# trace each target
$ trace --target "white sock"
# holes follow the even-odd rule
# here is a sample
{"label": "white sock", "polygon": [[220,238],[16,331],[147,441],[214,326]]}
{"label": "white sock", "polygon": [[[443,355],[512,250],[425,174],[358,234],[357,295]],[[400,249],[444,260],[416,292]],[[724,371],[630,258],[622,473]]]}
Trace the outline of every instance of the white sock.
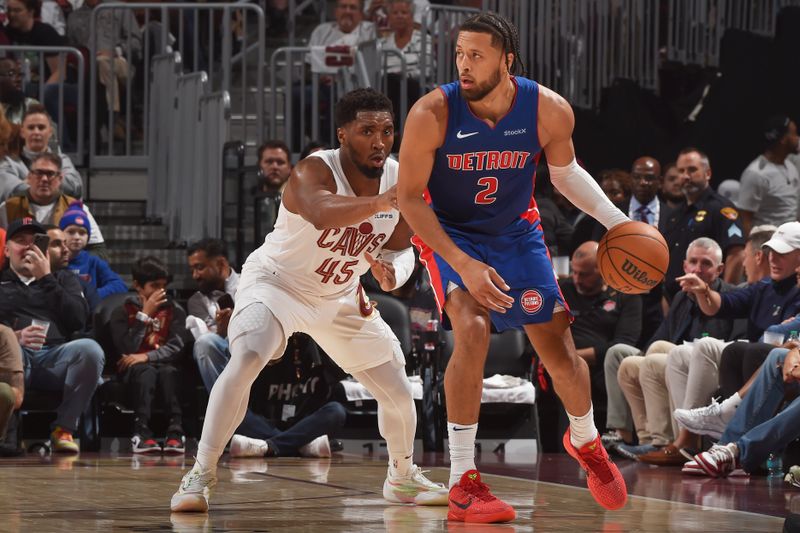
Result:
{"label": "white sock", "polygon": [[451,466],[450,471],[449,487],[453,487],[458,483],[465,472],[475,469],[474,454],[475,441],[478,427],[477,423],[469,425],[459,424],[448,422],[448,432],[450,459]]}
{"label": "white sock", "polygon": [[594,424],[593,415],[593,408],[590,404],[589,412],[581,416],[577,416],[567,413],[570,427],[570,439],[571,443],[576,449],[580,449],[584,445],[593,441],[597,438],[598,432]]}
{"label": "white sock", "polygon": [[218,450],[208,449],[211,448],[201,441],[198,446],[198,449],[196,457],[196,461],[202,471],[210,471],[216,474],[217,465],[220,454],[216,451]]}
{"label": "white sock", "polygon": [[731,396],[723,401],[720,405],[722,419],[726,422],[729,422],[733,417],[737,408],[741,404],[742,400],[741,395],[737,392]]}
{"label": "white sock", "polygon": [[411,469],[413,462],[413,454],[407,455],[404,453],[390,453],[390,475],[394,478],[408,478],[411,473]]}

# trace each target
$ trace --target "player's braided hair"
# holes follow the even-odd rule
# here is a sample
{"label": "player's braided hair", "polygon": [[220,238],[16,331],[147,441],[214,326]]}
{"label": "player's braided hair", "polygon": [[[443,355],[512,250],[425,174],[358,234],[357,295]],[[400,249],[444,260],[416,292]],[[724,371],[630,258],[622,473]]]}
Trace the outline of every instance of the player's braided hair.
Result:
{"label": "player's braided hair", "polygon": [[487,33],[492,36],[492,46],[501,44],[504,55],[512,52],[514,59],[508,67],[510,73],[523,76],[527,76],[526,66],[520,55],[519,33],[515,25],[497,13],[489,11],[474,15],[465,20],[459,27],[459,32],[464,31]]}
{"label": "player's braided hair", "polygon": [[388,111],[393,117],[393,109],[391,100],[383,94],[371,88],[359,88],[345,94],[337,103],[335,109],[335,121],[337,127],[342,127],[356,119],[357,113],[363,111]]}

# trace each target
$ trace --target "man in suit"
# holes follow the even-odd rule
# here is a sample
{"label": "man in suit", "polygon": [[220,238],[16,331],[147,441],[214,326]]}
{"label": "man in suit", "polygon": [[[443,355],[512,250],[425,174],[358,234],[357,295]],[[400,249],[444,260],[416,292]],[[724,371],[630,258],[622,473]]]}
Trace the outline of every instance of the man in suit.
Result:
{"label": "man in suit", "polygon": [[[668,218],[667,214],[671,209],[665,202],[658,197],[662,182],[661,167],[659,163],[654,157],[642,156],[635,160],[632,166],[631,173],[633,180],[633,189],[631,199],[616,205],[633,220],[645,222],[657,228],[663,235],[665,224]],[[661,301],[662,288],[660,284],[642,297],[642,324],[641,335],[635,345],[642,347],[652,336],[664,317]],[[599,240],[605,232],[605,228],[597,223],[593,236],[594,240]]]}

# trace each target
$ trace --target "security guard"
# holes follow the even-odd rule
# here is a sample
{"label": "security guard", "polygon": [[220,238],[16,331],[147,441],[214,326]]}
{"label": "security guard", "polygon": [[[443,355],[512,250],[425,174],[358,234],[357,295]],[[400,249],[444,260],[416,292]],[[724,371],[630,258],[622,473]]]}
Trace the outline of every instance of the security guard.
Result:
{"label": "security guard", "polygon": [[725,257],[725,280],[736,284],[741,276],[745,237],[738,212],[731,202],[710,188],[711,168],[707,155],[695,148],[686,148],[680,152],[677,161],[677,167],[680,174],[681,186],[687,202],[670,212],[663,230],[665,239],[670,247],[670,258],[665,285],[665,292],[669,301],[680,289],[674,278],[683,275],[682,265],[689,243],[700,237],[707,237],[716,241],[722,249]]}

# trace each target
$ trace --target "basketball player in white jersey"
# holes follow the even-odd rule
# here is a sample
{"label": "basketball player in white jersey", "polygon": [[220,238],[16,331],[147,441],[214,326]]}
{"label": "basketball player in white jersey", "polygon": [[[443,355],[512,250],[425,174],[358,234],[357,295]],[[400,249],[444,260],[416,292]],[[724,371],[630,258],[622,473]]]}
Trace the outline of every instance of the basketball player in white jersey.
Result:
{"label": "basketball player in white jersey", "polygon": [[298,330],[309,334],[340,366],[359,380],[377,400],[379,431],[387,442],[390,461],[383,497],[394,503],[447,505],[448,491],[443,485],[430,482],[412,462],[416,413],[399,341],[368,300],[358,278],[370,268],[384,291],[404,285],[413,270],[414,256],[410,246],[411,231],[398,212],[396,200],[397,163],[388,158],[394,139],[392,104],[387,97],[371,89],[359,89],[346,94],[336,106],[337,133],[341,148],[314,153],[296,166],[288,182],[273,233],[267,236],[264,244],[248,257],[240,278],[234,310],[228,330],[231,358],[211,392],[196,461],[171,499],[171,511],[207,511],[210,490],[216,483],[217,461],[245,414],[251,385],[266,364],[282,356],[289,336]]}

